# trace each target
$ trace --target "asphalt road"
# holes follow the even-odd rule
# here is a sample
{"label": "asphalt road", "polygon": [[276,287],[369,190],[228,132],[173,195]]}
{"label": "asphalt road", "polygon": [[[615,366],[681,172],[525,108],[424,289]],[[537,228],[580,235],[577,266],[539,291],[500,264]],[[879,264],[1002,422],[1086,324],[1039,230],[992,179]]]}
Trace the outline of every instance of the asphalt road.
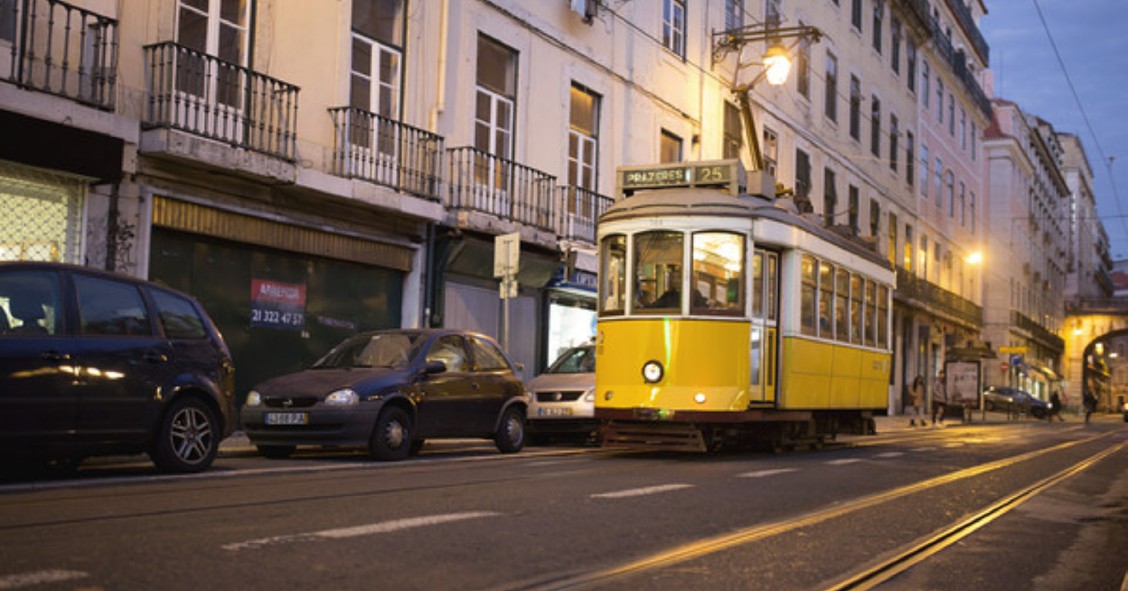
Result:
{"label": "asphalt road", "polygon": [[129,459],[94,464],[75,477],[0,484],[0,589],[838,589],[1124,589],[1128,560],[1128,425],[1107,416],[1093,424],[1032,422],[958,425],[945,429],[892,430],[874,437],[845,438],[831,448],[774,455],[750,451],[710,456],[632,453],[553,446],[504,457],[485,442],[431,443],[418,458],[394,464],[373,463],[354,453],[306,453],[280,462],[229,452],[208,474],[186,477],[157,476],[145,461]]}

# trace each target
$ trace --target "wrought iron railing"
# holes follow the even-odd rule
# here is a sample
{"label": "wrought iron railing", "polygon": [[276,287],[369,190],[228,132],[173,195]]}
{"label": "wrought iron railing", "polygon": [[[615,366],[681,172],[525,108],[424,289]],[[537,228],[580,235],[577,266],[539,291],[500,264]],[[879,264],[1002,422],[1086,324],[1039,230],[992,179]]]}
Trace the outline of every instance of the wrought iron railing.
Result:
{"label": "wrought iron railing", "polygon": [[449,187],[446,206],[453,210],[470,210],[491,214],[501,219],[520,223],[550,231],[555,231],[553,224],[553,192],[556,185],[556,177],[543,172],[471,147],[459,147],[448,150],[450,164]]}
{"label": "wrought iron railing", "polygon": [[974,326],[982,326],[982,308],[973,302],[915,275],[901,267],[896,267],[897,285],[894,294],[895,298],[905,300],[914,300],[920,303],[928,309],[948,314]]}
{"label": "wrought iron railing", "polygon": [[1082,314],[1095,314],[1128,315],[1128,297],[1074,297],[1065,300],[1065,309],[1067,313]]}
{"label": "wrought iron railing", "polygon": [[444,139],[440,136],[361,109],[349,107],[329,108],[334,124],[335,133],[333,163],[334,175],[362,179],[435,201],[440,201],[441,160],[444,149]]}
{"label": "wrought iron railing", "polygon": [[5,79],[22,87],[65,97],[105,110],[113,110],[115,103],[118,54],[118,21],[59,0],[19,0],[0,4],[0,10],[11,11],[0,15],[0,29],[7,29],[1,37],[10,37],[9,68]]}
{"label": "wrought iron railing", "polygon": [[559,195],[557,211],[557,227],[556,232],[559,237],[570,240],[579,240],[594,245],[596,237],[596,222],[605,210],[612,205],[614,201],[611,197],[580,187],[568,185],[558,187]]}
{"label": "wrought iron railing", "polygon": [[970,96],[972,102],[989,118],[992,112],[990,101],[967,66],[966,59],[962,53],[955,50],[948,38],[940,29],[936,20],[930,19],[929,23],[932,30],[932,39],[938,52],[944,57],[956,78],[960,80]]}
{"label": "wrought iron railing", "polygon": [[989,63],[989,46],[975,22],[971,12],[967,5],[961,0],[949,0],[948,4],[965,31],[971,43],[982,58],[985,64]]}
{"label": "wrought iron railing", "polygon": [[1011,322],[1013,326],[1030,333],[1034,339],[1053,351],[1061,352],[1064,351],[1064,339],[1018,311],[1011,310]]}
{"label": "wrought iron railing", "polygon": [[144,122],[144,126],[171,128],[293,161],[295,157],[295,137],[299,87],[171,41],[145,46],[148,95]]}

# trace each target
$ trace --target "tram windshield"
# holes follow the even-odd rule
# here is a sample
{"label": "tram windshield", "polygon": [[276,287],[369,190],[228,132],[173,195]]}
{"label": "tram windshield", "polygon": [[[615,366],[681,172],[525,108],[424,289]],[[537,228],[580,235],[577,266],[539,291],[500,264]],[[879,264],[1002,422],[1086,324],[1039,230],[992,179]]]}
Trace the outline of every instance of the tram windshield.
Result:
{"label": "tram windshield", "polygon": [[679,232],[663,231],[651,231],[637,234],[633,237],[634,249],[634,265],[632,276],[634,283],[633,309],[641,314],[669,314],[681,312],[681,301],[683,249],[683,234]]}
{"label": "tram windshield", "polygon": [[[744,316],[747,296],[746,265],[746,236],[735,232],[709,231],[690,233],[665,230],[639,232],[629,237],[617,234],[604,237],[601,242],[600,277],[601,315],[616,315],[626,313],[626,285],[631,285],[631,313],[642,315],[671,315],[683,313],[687,306],[690,315]],[[631,269],[626,269],[628,248],[631,253]],[[689,274],[685,272],[685,261],[689,261]]]}

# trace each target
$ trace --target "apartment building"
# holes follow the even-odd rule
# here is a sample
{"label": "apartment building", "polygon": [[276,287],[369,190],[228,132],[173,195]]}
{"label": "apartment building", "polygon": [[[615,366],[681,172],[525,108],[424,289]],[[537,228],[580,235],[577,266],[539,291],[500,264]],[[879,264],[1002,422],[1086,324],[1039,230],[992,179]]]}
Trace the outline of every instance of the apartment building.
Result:
{"label": "apartment building", "polygon": [[1073,133],[1058,132],[1058,140],[1063,149],[1062,172],[1069,191],[1069,197],[1063,214],[1067,222],[1069,242],[1065,295],[1067,303],[1071,301],[1079,305],[1082,301],[1094,299],[1099,300],[1112,298],[1115,290],[1112,279],[1113,265],[1108,237],[1102,222],[1098,219],[1093,188],[1093,172],[1079,137]]}
{"label": "apartment building", "polygon": [[993,99],[994,119],[984,136],[984,148],[989,168],[988,256],[1007,262],[1000,265],[987,265],[984,337],[997,345],[1018,348],[1023,352],[1010,355],[1007,369],[987,373],[988,384],[1011,385],[1026,389],[1046,400],[1050,384],[1060,379],[1065,340],[1059,335],[1065,316],[1064,297],[1071,248],[1068,215],[1071,193],[1062,171],[1064,149],[1051,125],[1038,117],[1023,112],[1017,104],[1004,99]]}

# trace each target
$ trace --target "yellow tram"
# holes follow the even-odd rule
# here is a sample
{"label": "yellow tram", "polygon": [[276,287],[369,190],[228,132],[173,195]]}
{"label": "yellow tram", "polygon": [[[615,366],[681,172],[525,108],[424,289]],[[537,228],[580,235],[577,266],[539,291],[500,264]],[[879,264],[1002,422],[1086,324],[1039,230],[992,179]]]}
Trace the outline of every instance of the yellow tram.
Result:
{"label": "yellow tram", "polygon": [[[843,235],[796,211],[791,201],[743,193],[745,175],[737,160],[619,168],[619,200],[599,218],[599,304],[596,347],[596,416],[604,421],[604,446],[709,451],[724,446],[757,442],[777,448],[805,444],[817,445],[836,434],[871,432],[873,412],[887,407],[891,371],[890,304],[895,272],[886,260],[859,239]],[[764,184],[758,172],[750,174],[754,181]]]}

